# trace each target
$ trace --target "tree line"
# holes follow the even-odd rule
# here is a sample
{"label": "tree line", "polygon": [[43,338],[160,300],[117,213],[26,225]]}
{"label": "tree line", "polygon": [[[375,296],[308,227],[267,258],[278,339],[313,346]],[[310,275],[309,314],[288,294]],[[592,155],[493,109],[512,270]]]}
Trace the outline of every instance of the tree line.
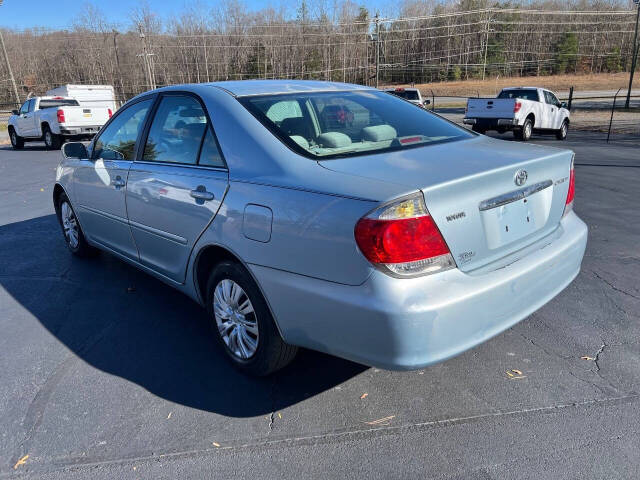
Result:
{"label": "tree line", "polygon": [[[524,2],[477,0],[407,1],[391,12],[376,13],[350,0],[301,0],[295,12],[270,8],[251,12],[238,0],[227,0],[212,9],[199,4],[185,7],[179,16],[163,21],[146,2],[134,7],[124,25],[112,25],[96,4],[87,4],[68,29],[45,29],[3,30],[8,57],[23,100],[29,92],[41,93],[52,87],[69,83],[114,85],[119,99],[123,100],[148,89],[170,84],[257,78],[285,78],[330,80],[366,84],[422,83],[501,76],[615,72],[630,69],[635,15],[630,2],[619,0],[535,0]],[[0,61],[0,104],[13,101],[6,64]]]}

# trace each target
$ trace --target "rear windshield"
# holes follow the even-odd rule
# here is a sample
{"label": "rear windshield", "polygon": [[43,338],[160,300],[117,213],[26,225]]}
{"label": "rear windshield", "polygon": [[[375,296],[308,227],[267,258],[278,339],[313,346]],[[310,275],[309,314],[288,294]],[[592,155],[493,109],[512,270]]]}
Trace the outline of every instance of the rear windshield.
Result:
{"label": "rear windshield", "polygon": [[497,98],[505,99],[513,99],[515,98],[520,99],[524,99],[534,101],[539,101],[538,93],[537,90],[531,89],[510,89],[508,90],[502,90]]}
{"label": "rear windshield", "polygon": [[69,106],[80,106],[76,99],[41,99],[39,105],[39,109],[42,109]]}
{"label": "rear windshield", "polygon": [[292,149],[310,158],[323,159],[392,151],[471,138],[474,134],[429,112],[384,92],[373,90],[362,91],[320,92],[240,97],[239,101],[266,127],[277,137]]}
{"label": "rear windshield", "polygon": [[393,91],[389,91],[387,92],[391,94],[407,100],[419,100],[419,96],[417,91],[413,90],[414,91],[406,90],[395,90]]}

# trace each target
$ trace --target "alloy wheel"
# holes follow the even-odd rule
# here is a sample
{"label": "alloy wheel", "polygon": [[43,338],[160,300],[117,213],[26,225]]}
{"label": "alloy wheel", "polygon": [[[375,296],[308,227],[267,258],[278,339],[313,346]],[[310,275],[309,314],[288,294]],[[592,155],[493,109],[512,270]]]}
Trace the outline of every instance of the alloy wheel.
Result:
{"label": "alloy wheel", "polygon": [[61,215],[64,234],[69,246],[75,250],[79,244],[79,234],[77,220],[73,211],[68,202],[63,202],[61,206]]}
{"label": "alloy wheel", "polygon": [[215,286],[213,298],[213,309],[219,334],[231,353],[239,359],[246,360],[250,358],[255,354],[258,347],[259,333],[257,318],[252,303],[244,290],[235,281],[228,279],[223,279]]}

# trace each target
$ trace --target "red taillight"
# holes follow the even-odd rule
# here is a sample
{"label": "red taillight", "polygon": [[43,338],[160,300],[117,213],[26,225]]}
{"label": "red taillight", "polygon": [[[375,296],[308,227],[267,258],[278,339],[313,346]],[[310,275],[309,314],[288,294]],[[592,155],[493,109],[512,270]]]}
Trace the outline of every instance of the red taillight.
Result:
{"label": "red taillight", "polygon": [[425,206],[421,193],[383,206],[358,221],[355,228],[355,240],[360,250],[369,261],[386,272],[395,276],[408,277],[433,273],[455,267],[448,247],[437,226]]}
{"label": "red taillight", "polygon": [[421,260],[449,253],[449,249],[441,235],[431,216],[423,216],[414,218],[395,220],[380,220],[364,218],[359,221],[355,230],[356,242],[367,259],[373,263],[403,263]]}
{"label": "red taillight", "polygon": [[63,110],[62,109],[58,109],[57,112],[57,117],[58,123],[64,123],[65,121],[65,115]]}
{"label": "red taillight", "polygon": [[113,114],[112,110],[109,107],[108,109],[108,117],[111,118]]}
{"label": "red taillight", "polygon": [[575,193],[575,183],[574,162],[572,158],[569,179],[569,185],[564,209],[563,216],[567,214],[572,211]]}
{"label": "red taillight", "polygon": [[521,102],[517,101],[514,104],[514,113],[516,113],[520,110],[522,105]]}

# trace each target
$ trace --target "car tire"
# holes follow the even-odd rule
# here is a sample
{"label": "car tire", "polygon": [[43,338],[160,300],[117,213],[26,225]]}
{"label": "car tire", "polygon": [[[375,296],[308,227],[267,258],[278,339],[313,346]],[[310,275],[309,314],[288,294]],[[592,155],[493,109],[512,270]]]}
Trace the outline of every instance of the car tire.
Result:
{"label": "car tire", "polygon": [[60,149],[62,142],[62,136],[54,134],[51,130],[49,126],[45,126],[43,129],[43,139],[48,150],[56,150]]}
{"label": "car tire", "polygon": [[94,256],[98,254],[99,250],[89,245],[86,240],[69,199],[65,193],[61,193],[56,207],[56,212],[67,247],[74,255],[85,258]]}
{"label": "car tire", "polygon": [[533,129],[533,123],[530,118],[526,118],[525,121],[520,129],[514,130],[514,135],[517,139],[525,142],[529,140],[531,137]]}
{"label": "car tire", "polygon": [[24,138],[19,136],[15,131],[16,130],[12,127],[9,128],[9,133],[10,139],[12,146],[13,149],[22,149],[24,146]]}
{"label": "car tire", "polygon": [[559,140],[565,140],[567,137],[568,132],[569,124],[567,120],[564,120],[560,129],[556,131],[556,138]]}
{"label": "car tire", "polygon": [[238,369],[244,373],[255,376],[266,376],[288,365],[297,354],[297,347],[287,344],[282,340],[268,306],[257,285],[248,271],[237,262],[223,261],[214,267],[207,283],[206,307],[212,332],[217,342],[225,353],[226,358]]}

